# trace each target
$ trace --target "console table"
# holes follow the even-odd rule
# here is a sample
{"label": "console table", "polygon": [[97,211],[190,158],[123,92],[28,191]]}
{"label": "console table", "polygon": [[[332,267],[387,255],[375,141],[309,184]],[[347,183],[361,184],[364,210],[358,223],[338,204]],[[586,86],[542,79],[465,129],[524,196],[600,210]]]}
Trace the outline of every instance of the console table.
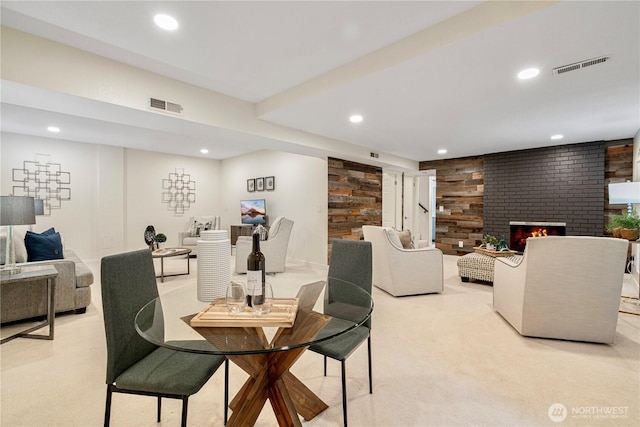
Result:
{"label": "console table", "polygon": [[[0,341],[0,345],[19,337],[53,340],[54,336],[55,306],[55,282],[58,275],[57,269],[51,265],[44,265],[42,266],[23,266],[21,272],[17,274],[4,274],[0,276],[0,284],[2,287],[13,284],[24,284],[37,282],[46,283],[47,289],[47,297],[48,301],[46,319],[45,321],[29,328],[4,338]],[[48,335],[44,335],[30,334],[34,331],[42,328],[49,325],[49,331]]]}
{"label": "console table", "polygon": [[244,224],[240,225],[230,225],[230,242],[232,246],[235,246],[239,236],[251,236],[253,231],[254,226],[250,224]]}

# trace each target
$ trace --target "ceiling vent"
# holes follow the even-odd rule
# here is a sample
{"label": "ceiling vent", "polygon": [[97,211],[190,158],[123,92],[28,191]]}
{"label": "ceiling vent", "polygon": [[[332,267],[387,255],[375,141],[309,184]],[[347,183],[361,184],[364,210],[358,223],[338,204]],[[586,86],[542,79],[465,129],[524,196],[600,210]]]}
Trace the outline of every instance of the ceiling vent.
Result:
{"label": "ceiling vent", "polygon": [[601,56],[601,57],[590,59],[575,63],[558,67],[553,69],[553,74],[558,75],[563,74],[568,72],[582,69],[591,66],[604,63],[611,59],[611,56]]}
{"label": "ceiling vent", "polygon": [[155,110],[159,110],[165,112],[182,115],[183,107],[179,104],[170,102],[155,98],[150,98],[149,103],[150,108]]}

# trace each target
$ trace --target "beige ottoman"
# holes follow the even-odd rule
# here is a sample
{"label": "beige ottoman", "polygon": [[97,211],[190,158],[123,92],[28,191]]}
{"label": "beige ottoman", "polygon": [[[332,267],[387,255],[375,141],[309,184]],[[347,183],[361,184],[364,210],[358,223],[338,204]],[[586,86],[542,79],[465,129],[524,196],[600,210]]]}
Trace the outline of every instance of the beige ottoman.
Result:
{"label": "beige ottoman", "polygon": [[[458,270],[462,282],[467,282],[471,279],[489,282],[493,282],[495,257],[475,252],[460,257],[457,261]],[[520,262],[523,257],[519,255],[512,255],[514,256],[503,257],[516,263]]]}

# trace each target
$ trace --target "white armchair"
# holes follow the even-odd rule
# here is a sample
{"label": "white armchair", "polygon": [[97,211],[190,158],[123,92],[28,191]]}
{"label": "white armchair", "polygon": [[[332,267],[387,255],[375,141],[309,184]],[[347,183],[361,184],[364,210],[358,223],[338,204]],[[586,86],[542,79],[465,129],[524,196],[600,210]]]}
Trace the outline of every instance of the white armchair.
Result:
{"label": "white armchair", "polygon": [[395,296],[411,295],[443,292],[443,254],[438,248],[428,247],[416,249],[403,249],[395,230],[387,227],[369,226],[363,226],[364,239],[372,243],[373,259],[373,285]]}
{"label": "white armchair", "polygon": [[[288,245],[294,221],[280,216],[270,226],[267,240],[260,241],[260,249],[265,257],[265,263],[266,273],[273,273],[284,272]],[[247,273],[247,258],[252,249],[252,236],[239,236],[236,245],[235,269],[237,273]]]}
{"label": "white armchair", "polygon": [[495,310],[522,335],[526,336],[606,343],[612,343],[615,335],[628,244],[626,240],[602,237],[572,236],[548,236],[528,239],[522,260],[519,264],[497,257],[494,268],[493,303]]}

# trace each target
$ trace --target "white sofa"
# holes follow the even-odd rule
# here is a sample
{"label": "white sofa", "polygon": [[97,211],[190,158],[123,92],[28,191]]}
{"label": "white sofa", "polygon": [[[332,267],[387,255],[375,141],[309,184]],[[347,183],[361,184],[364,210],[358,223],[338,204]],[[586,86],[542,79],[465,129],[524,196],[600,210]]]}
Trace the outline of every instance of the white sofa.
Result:
{"label": "white sofa", "polygon": [[[290,236],[293,227],[294,221],[280,216],[269,226],[268,239],[260,242],[260,251],[265,255],[265,263],[266,273],[275,273],[284,272],[287,252]],[[236,273],[247,273],[247,258],[252,249],[252,236],[239,236],[236,245],[235,267]]]}
{"label": "white sofa", "polygon": [[578,236],[528,238],[522,261],[518,264],[502,258],[497,259],[494,266],[493,305],[497,312],[522,335],[526,336],[605,343],[612,343],[615,335],[628,244],[626,240],[613,238]]}
{"label": "white sofa", "polygon": [[443,292],[443,253],[435,247],[426,247],[415,249],[404,249],[401,243],[396,231],[389,227],[363,226],[364,239],[372,243],[373,257],[373,285],[395,296],[400,296],[433,293]]}
{"label": "white sofa", "polygon": [[195,216],[190,218],[189,226],[189,230],[185,232],[179,232],[178,241],[178,246],[184,248],[192,249],[191,256],[197,256],[198,252],[197,241],[200,240],[200,231],[215,230],[220,230],[220,218],[215,216]]}

